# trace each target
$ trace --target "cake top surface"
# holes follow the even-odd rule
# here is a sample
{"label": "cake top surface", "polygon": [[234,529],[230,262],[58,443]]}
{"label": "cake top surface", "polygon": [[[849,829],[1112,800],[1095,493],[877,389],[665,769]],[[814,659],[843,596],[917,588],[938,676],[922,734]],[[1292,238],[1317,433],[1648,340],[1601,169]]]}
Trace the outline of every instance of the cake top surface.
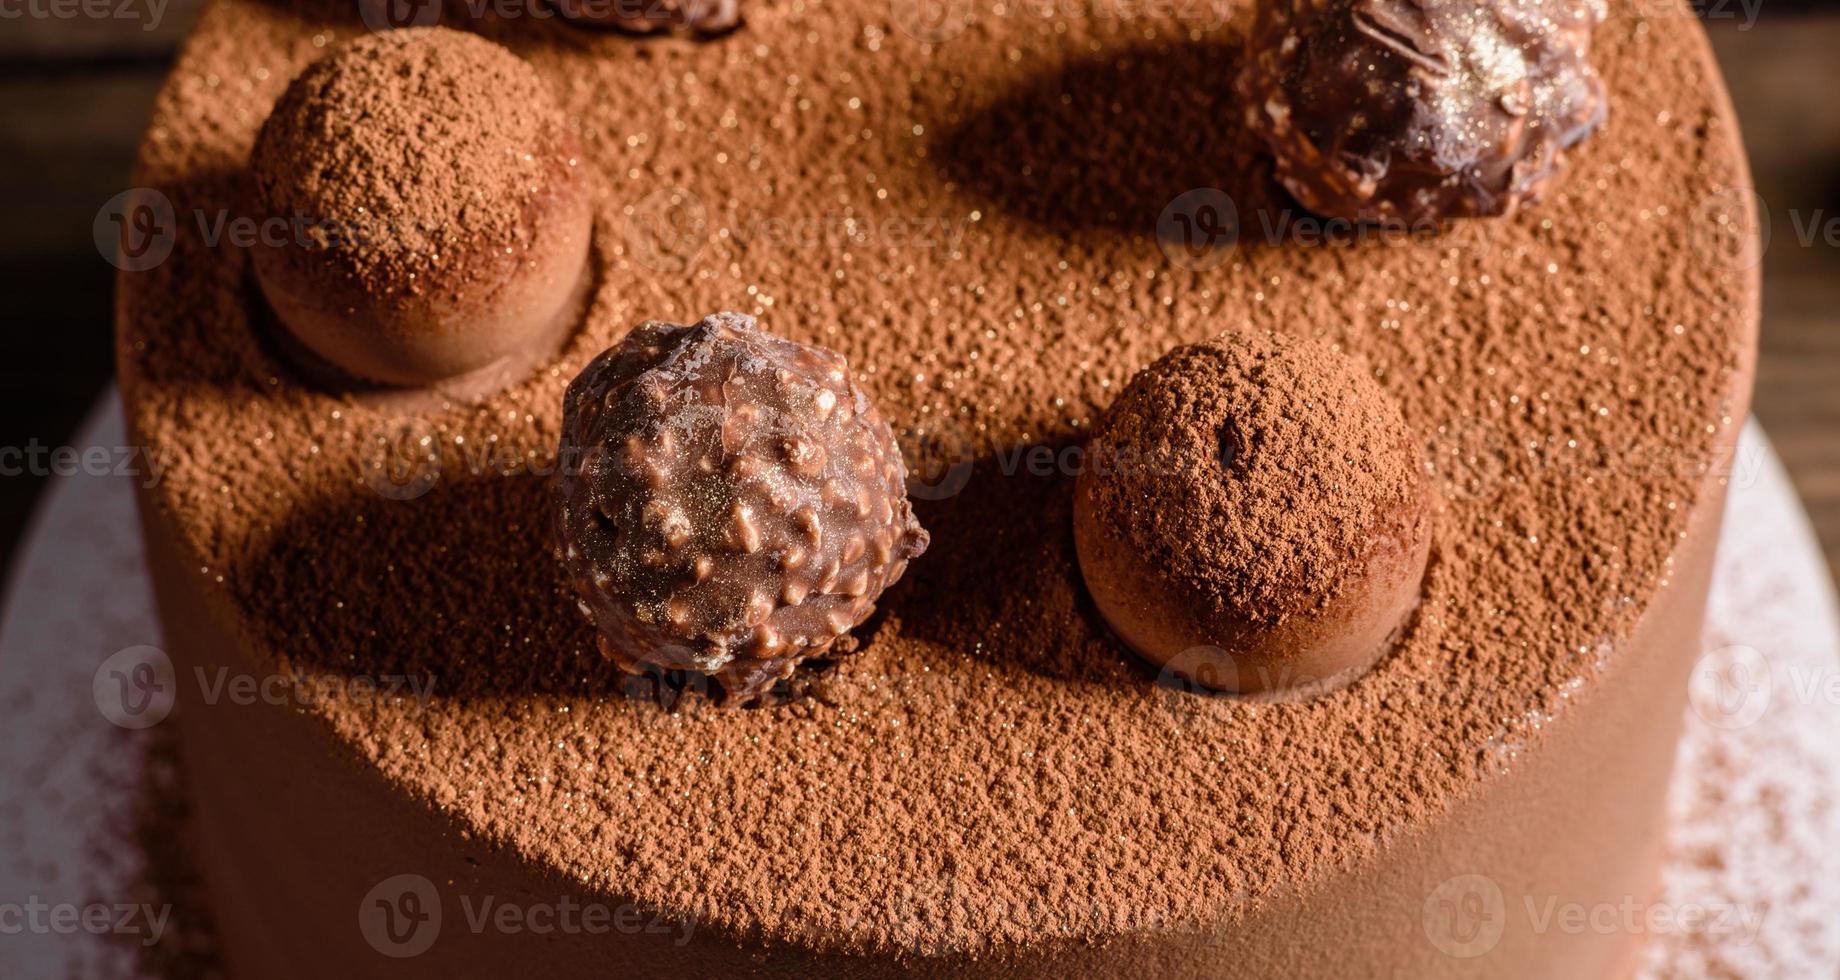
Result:
{"label": "cake top surface", "polygon": [[[855,948],[983,948],[1201,920],[1371,855],[1381,840],[1451,806],[1504,769],[1589,685],[1670,573],[1669,559],[1744,407],[1758,296],[1750,246],[1713,217],[1747,213],[1749,181],[1701,32],[1685,9],[1613,10],[1594,46],[1613,104],[1607,127],[1572,156],[1572,174],[1535,210],[1426,237],[1331,236],[1279,194],[1230,94],[1248,12],[1242,5],[1057,10],[966,0],[945,23],[907,23],[906,5],[867,0],[799,0],[750,6],[745,27],[717,41],[635,41],[533,17],[467,25],[523,54],[554,90],[599,177],[595,294],[581,331],[550,366],[491,398],[412,413],[304,384],[266,343],[242,252],[214,247],[186,220],[166,263],[123,279],[119,357],[131,428],[167,462],[155,498],[246,643],[284,670],[341,676],[433,678],[433,696],[319,703],[311,709],[384,775],[470,831],[593,888],[742,934]],[[721,712],[688,698],[674,714],[626,693],[573,605],[548,533],[545,482],[559,437],[563,388],[589,360],[643,320],[687,322],[720,309],[754,313],[777,334],[839,350],[909,450],[918,514],[934,543],[862,632],[863,647],[783,707]],[[1398,648],[1355,684],[1290,704],[1169,693],[1107,630],[1083,595],[1068,523],[1073,480],[1060,461],[1136,371],[1170,349],[1238,325],[1312,336],[1360,357],[1423,439],[1442,501],[1422,608]],[[348,7],[216,0],[160,97],[136,179],[171,196],[181,214],[243,213],[253,135],[288,80],[334,44],[364,33]],[[1242,233],[1230,253],[1165,249],[1180,194],[1211,186],[1231,201]]]}

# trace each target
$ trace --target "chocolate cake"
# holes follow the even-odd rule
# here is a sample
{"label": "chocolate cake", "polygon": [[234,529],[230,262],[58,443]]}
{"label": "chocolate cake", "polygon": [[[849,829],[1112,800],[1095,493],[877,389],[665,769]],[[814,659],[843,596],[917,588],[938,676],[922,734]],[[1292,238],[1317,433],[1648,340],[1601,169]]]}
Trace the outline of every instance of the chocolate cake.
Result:
{"label": "chocolate cake", "polygon": [[[239,976],[1616,976],[1633,962],[1640,935],[1553,929],[1525,909],[1642,901],[1654,889],[1667,784],[1733,445],[1751,388],[1758,294],[1748,217],[1719,209],[1749,183],[1731,111],[1688,6],[1613,7],[1588,48],[1612,110],[1531,205],[1409,232],[1311,215],[1279,183],[1270,135],[1250,126],[1239,87],[1256,13],[1248,3],[1055,9],[967,0],[932,18],[879,0],[747,3],[727,33],[598,31],[532,6],[427,8],[524,59],[559,112],[592,205],[585,296],[558,345],[481,384],[396,386],[351,364],[316,364],[265,296],[254,255],[212,234],[217,218],[268,217],[258,135],[296,76],[375,41],[350,5],[213,0],[158,100],[136,175],[181,217],[168,259],[120,280],[118,368],[133,437],[168,464],[141,501],[167,647],[188,683],[177,707],[204,866],[231,971]],[[774,697],[727,704],[685,675],[606,656],[554,532],[568,385],[642,323],[686,324],[732,310],[790,344],[835,352],[903,450],[913,514],[931,542],[848,638],[774,676]],[[1424,567],[1407,607],[1330,682],[1234,694],[1137,654],[1099,593],[1130,561],[1081,562],[1076,500],[1185,519],[1199,541],[1267,548],[1283,565],[1149,567],[1170,581],[1223,583],[1220,609],[1264,629],[1290,615],[1323,622],[1373,526],[1427,524]],[[1204,395],[1236,377],[1257,397],[1233,408],[1280,447],[1322,438],[1361,459],[1242,459],[1291,502],[1260,527],[1222,532],[1140,470],[1128,496],[1086,486],[1086,448],[1150,425],[1129,385],[1185,384]],[[1178,351],[1275,334],[1290,378],[1275,386],[1220,366],[1145,368]],[[376,174],[450,174],[480,148],[409,141]],[[485,264],[495,231],[450,258],[527,286],[530,267]],[[281,679],[272,698],[222,698],[204,679]],[[375,121],[417,110],[442,119],[443,100],[414,96]],[[1352,401],[1310,419],[1325,377]],[[1177,541],[1155,521],[1107,525]]]}

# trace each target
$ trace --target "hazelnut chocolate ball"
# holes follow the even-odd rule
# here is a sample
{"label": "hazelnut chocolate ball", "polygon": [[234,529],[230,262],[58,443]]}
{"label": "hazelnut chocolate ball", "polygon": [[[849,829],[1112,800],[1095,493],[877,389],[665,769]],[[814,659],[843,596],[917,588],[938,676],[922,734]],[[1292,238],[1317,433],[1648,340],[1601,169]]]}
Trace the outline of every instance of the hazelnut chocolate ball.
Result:
{"label": "hazelnut chocolate ball", "polygon": [[559,12],[567,19],[585,26],[605,28],[632,34],[650,34],[666,32],[708,37],[728,32],[740,24],[739,0],[553,0]]}
{"label": "hazelnut chocolate ball", "polygon": [[1605,18],[1602,0],[1261,0],[1238,85],[1251,128],[1267,142],[1276,160],[1276,177],[1304,207],[1323,216],[1409,227],[1428,227],[1449,218],[1505,215],[1539,198],[1563,171],[1566,151],[1586,138],[1606,118],[1605,88],[1588,59],[1592,31]]}
{"label": "hazelnut chocolate ball", "polygon": [[264,233],[252,256],[257,281],[280,323],[304,353],[359,379],[403,386],[426,385],[549,352],[569,330],[585,277],[591,220],[590,191],[575,141],[543,80],[516,54],[472,34],[437,27],[364,35],[310,66],[290,84],[257,135],[251,161]]}
{"label": "hazelnut chocolate ball", "polygon": [[1076,487],[1074,526],[1081,572],[1097,607],[1117,635],[1148,660],[1187,681],[1224,691],[1257,692],[1347,680],[1384,654],[1418,601],[1431,535],[1431,488],[1418,441],[1385,391],[1353,360],[1319,342],[1248,330],[1174,350],[1136,375],[1100,421]]}
{"label": "hazelnut chocolate ball", "polygon": [[850,376],[845,359],[833,352],[784,340],[761,330],[752,316],[725,312],[690,326],[648,321],[593,361],[568,387],[555,496],[560,558],[600,636],[601,651],[627,671],[686,670],[713,677],[721,695],[744,702],[758,698],[807,658],[850,651],[849,631],[870,616],[877,598],[929,544],[905,496],[906,467],[891,430]]}

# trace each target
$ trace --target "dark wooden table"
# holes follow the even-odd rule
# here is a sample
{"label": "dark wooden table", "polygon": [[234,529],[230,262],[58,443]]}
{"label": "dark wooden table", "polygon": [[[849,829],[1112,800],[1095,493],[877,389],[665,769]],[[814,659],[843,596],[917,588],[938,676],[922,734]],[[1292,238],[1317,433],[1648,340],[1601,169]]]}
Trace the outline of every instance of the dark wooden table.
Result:
{"label": "dark wooden table", "polygon": [[[191,23],[200,0],[170,0],[161,17],[96,21],[27,19],[5,21],[0,30],[0,187],[10,200],[0,227],[0,288],[10,300],[11,328],[0,332],[0,373],[8,407],[0,417],[0,446],[56,445],[68,439],[111,371],[109,338],[111,272],[91,243],[91,224],[101,203],[125,187],[133,151],[172,51]],[[1840,14],[1786,0],[1761,7],[1762,17],[1749,27],[1739,3],[1701,4],[1743,123],[1760,193],[1769,207],[1772,235],[1765,261],[1766,311],[1756,410],[1783,456],[1824,543],[1831,567],[1840,570],[1840,98],[1833,93],[1840,84]],[[42,480],[28,476],[0,477],[0,554],[9,553]]]}

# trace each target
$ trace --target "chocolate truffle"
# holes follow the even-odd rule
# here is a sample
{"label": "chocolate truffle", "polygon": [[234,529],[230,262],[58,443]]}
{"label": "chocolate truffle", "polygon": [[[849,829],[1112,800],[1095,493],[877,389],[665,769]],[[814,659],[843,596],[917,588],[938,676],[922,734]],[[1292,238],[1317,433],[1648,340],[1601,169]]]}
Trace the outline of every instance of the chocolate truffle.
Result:
{"label": "chocolate truffle", "polygon": [[567,389],[555,500],[560,555],[586,612],[599,627],[601,651],[627,671],[680,670],[711,676],[720,695],[742,702],[757,699],[806,658],[853,649],[846,635],[872,613],[876,599],[929,543],[905,495],[906,468],[891,430],[850,376],[845,359],[831,351],[787,341],[762,331],[752,316],[725,312],[690,326],[648,321],[593,361]]}
{"label": "chocolate truffle", "polygon": [[1323,216],[1423,228],[1449,218],[1505,215],[1539,198],[1563,170],[1566,150],[1586,138],[1606,117],[1605,90],[1588,57],[1592,31],[1605,17],[1601,0],[1265,0],[1259,6],[1239,84],[1250,126],[1268,143],[1276,159],[1276,176],[1303,206]]}
{"label": "chocolate truffle", "polygon": [[543,80],[514,53],[472,34],[439,28],[418,28],[361,36],[309,67],[290,84],[257,135],[251,159],[259,208],[270,232],[254,250],[254,269],[265,297],[297,347],[358,379],[397,385],[424,385],[547,353],[568,332],[585,275],[591,220],[590,191],[573,137]]}
{"label": "chocolate truffle", "polygon": [[1092,440],[1076,487],[1075,534],[1080,567],[1095,604],[1118,636],[1150,661],[1190,682],[1226,691],[1259,692],[1347,679],[1382,655],[1417,603],[1429,549],[1432,509],[1429,481],[1418,442],[1387,393],[1356,362],[1323,343],[1248,330],[1174,350],[1136,375],[1108,411]]}
{"label": "chocolate truffle", "polygon": [[728,32],[740,24],[738,0],[553,0],[562,16],[576,23],[636,34],[668,32],[708,37]]}

